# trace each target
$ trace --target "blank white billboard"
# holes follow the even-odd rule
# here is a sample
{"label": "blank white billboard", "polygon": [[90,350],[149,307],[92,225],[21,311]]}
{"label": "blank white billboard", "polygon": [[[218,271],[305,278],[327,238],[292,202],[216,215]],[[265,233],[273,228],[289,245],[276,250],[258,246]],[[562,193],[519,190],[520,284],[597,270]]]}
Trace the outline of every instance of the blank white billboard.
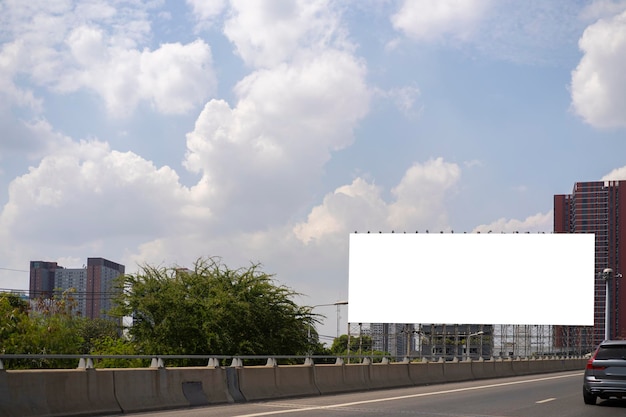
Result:
{"label": "blank white billboard", "polygon": [[593,325],[594,295],[594,254],[595,240],[593,234],[403,234],[366,234],[356,233],[349,236],[349,304],[348,321],[354,323],[427,323],[557,325]]}

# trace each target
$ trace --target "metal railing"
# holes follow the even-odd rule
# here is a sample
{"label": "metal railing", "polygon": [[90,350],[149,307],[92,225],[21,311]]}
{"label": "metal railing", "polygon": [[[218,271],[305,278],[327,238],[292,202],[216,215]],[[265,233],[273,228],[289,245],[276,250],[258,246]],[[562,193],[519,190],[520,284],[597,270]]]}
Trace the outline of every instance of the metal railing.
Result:
{"label": "metal railing", "polygon": [[[145,367],[160,369],[165,368],[167,364],[174,367],[205,366],[209,368],[215,368],[224,366],[231,367],[256,366],[301,365],[312,366],[316,364],[332,364],[336,365],[353,364],[366,364],[379,363],[386,364],[394,362],[392,357],[381,355],[345,355],[341,356],[329,355],[102,355],[80,354],[0,354],[0,371],[5,370],[5,362],[9,364],[14,361],[20,363],[19,369],[71,369],[71,366],[48,366],[63,360],[74,360],[78,362],[76,369],[94,369],[100,361],[109,360],[144,361],[150,365]],[[557,356],[547,355],[543,357],[517,357],[491,358],[495,360],[507,360],[580,358],[580,356],[565,355]],[[442,357],[429,359],[422,356],[405,356],[399,363],[424,362],[441,362],[445,361]],[[187,360],[187,363],[203,363],[206,365],[177,365]],[[464,361],[483,361],[469,358]],[[109,368],[118,368],[121,366],[105,366]],[[25,366],[26,360],[31,366]],[[459,362],[458,358],[452,361]]]}

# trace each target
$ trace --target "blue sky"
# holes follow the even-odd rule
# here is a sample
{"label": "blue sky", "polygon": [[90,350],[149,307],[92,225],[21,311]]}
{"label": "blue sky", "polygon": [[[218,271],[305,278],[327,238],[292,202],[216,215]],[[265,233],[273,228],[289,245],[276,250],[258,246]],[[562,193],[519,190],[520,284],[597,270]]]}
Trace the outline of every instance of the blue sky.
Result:
{"label": "blue sky", "polygon": [[[137,1],[3,0],[0,4],[0,272],[0,288],[26,289],[29,260],[54,260],[67,267],[79,267],[91,256],[100,256],[125,264],[131,273],[141,264],[188,265],[200,256],[219,256],[231,267],[259,261],[280,282],[304,294],[302,302],[311,305],[344,300],[348,294],[348,233],[355,231],[552,231],[552,195],[571,192],[574,182],[626,178],[626,1],[492,1],[488,0],[342,1]],[[333,308],[322,328],[322,335],[336,333]]]}

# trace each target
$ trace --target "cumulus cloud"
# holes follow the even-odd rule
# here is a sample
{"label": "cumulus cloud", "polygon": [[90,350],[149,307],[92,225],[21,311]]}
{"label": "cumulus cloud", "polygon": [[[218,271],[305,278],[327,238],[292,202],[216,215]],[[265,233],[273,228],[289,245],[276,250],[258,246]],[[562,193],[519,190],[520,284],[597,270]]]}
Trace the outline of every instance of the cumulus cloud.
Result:
{"label": "cumulus cloud", "polygon": [[251,2],[243,0],[233,0],[232,5],[233,16],[225,22],[224,33],[235,45],[237,53],[249,65],[256,67],[271,67],[291,59],[302,48],[309,50],[323,50],[333,47],[344,49],[348,46],[342,34],[338,18],[332,8],[329,0],[302,0],[282,2]]}
{"label": "cumulus cloud", "polygon": [[146,15],[149,4],[118,3],[114,5],[97,2],[74,4],[70,2],[34,2],[14,2],[4,7],[0,23],[3,27],[2,34],[16,39],[1,46],[0,53],[0,93],[10,97],[16,105],[35,107],[41,104],[29,89],[20,87],[19,76],[24,75],[40,86],[64,93],[74,92],[83,89],[94,91],[103,98],[110,113],[116,116],[128,116],[140,101],[147,101],[159,112],[170,114],[184,113],[203,103],[215,89],[216,81],[212,66],[211,49],[201,39],[187,44],[166,43],[153,50],[148,49],[150,25]]}
{"label": "cumulus cloud", "polygon": [[600,128],[622,128],[626,126],[626,10],[621,13],[610,18],[602,19],[591,25],[585,30],[579,42],[579,47],[584,54],[577,67],[572,73],[571,88],[572,107],[575,113],[592,126]]}
{"label": "cumulus cloud", "polygon": [[195,29],[201,30],[212,26],[214,19],[220,15],[226,7],[225,0],[186,0],[186,2],[191,8],[194,16],[198,23]]}
{"label": "cumulus cloud", "polygon": [[17,153],[23,153],[30,159],[37,159],[60,147],[68,146],[72,142],[71,138],[55,131],[48,121],[44,119],[35,119],[28,121],[15,120],[0,113],[0,127],[2,127],[2,141],[0,141],[0,161],[3,155]]}
{"label": "cumulus cloud", "polygon": [[[462,45],[466,52],[474,50],[492,58],[525,64],[540,65],[557,62],[570,62],[573,56],[567,56],[573,37],[578,36],[586,22],[580,15],[581,7],[562,2],[531,0],[520,2],[513,1],[471,0],[452,0],[434,1],[420,0],[403,2],[396,13],[391,16],[391,21],[394,28],[412,41],[423,43],[441,43],[455,46]],[[388,44],[394,48],[401,44],[396,38]]]}
{"label": "cumulus cloud", "polygon": [[420,229],[426,226],[437,229],[444,229],[448,226],[445,208],[445,200],[454,186],[459,181],[461,170],[457,164],[444,162],[443,158],[438,158],[434,160],[430,160],[423,164],[415,164],[407,170],[401,181],[391,192],[397,200],[389,208],[389,223],[391,227],[396,229],[415,228]]}
{"label": "cumulus cloud", "polygon": [[185,113],[203,102],[215,88],[216,80],[211,67],[211,49],[204,41],[198,40],[185,45],[178,43],[164,44],[154,51],[145,50],[127,49],[106,45],[103,31],[92,27],[82,26],[71,32],[67,42],[76,65],[73,71],[68,71],[67,75],[59,80],[56,88],[65,93],[83,88],[95,90],[102,96],[110,113],[116,116],[125,116],[132,112],[139,102],[143,100],[150,102],[157,111],[168,114],[178,114]]}
{"label": "cumulus cloud", "polygon": [[364,80],[365,70],[361,62],[345,52],[329,50],[319,54],[311,54],[292,63],[256,71],[241,81],[235,89],[239,101],[233,109],[225,101],[213,100],[207,104],[197,120],[194,131],[187,135],[188,151],[185,164],[187,168],[204,176],[202,187],[212,206],[219,212],[228,211],[230,217],[243,226],[261,218],[270,224],[280,221],[309,199],[311,189],[332,151],[348,146],[353,140],[352,129],[368,110],[369,92]]}
{"label": "cumulus cloud", "polygon": [[455,39],[466,40],[472,35],[483,16],[489,2],[488,0],[444,0],[434,1],[422,0],[414,1],[405,0],[398,12],[390,18],[395,29],[402,32],[409,38],[420,41],[429,41],[441,39],[448,37]]}
{"label": "cumulus cloud", "polygon": [[610,172],[602,177],[600,181],[613,181],[626,180],[626,166],[614,169]]}
{"label": "cumulus cloud", "polygon": [[599,19],[606,18],[610,18],[622,12],[626,9],[626,1],[622,0],[594,0],[583,9],[580,14],[581,19],[595,22]]}
{"label": "cumulus cloud", "polygon": [[292,232],[304,243],[326,239],[333,236],[342,236],[355,231],[381,230],[387,228],[388,206],[381,196],[382,189],[360,178],[356,178],[351,184],[339,187],[333,192],[325,196],[321,205],[314,207],[309,214],[306,222],[297,224]]}
{"label": "cumulus cloud", "polygon": [[444,203],[460,178],[460,168],[456,164],[444,162],[441,157],[421,164],[417,163],[408,169],[398,185],[391,190],[395,201],[387,202],[382,197],[382,189],[360,178],[356,178],[351,184],[337,188],[334,192],[326,195],[321,205],[314,207],[309,214],[306,222],[294,226],[294,233],[303,243],[316,242],[336,236],[344,236],[348,233],[356,231],[360,232],[371,231],[442,229],[448,228],[446,211]]}
{"label": "cumulus cloud", "polygon": [[523,220],[501,218],[489,224],[478,225],[472,232],[480,232],[485,233],[490,232],[499,233],[503,232],[507,233],[516,232],[551,232],[553,228],[553,210],[546,213],[538,213],[528,217]]}
{"label": "cumulus cloud", "polygon": [[157,168],[150,162],[131,152],[111,151],[106,143],[96,141],[84,142],[77,144],[70,144],[43,158],[38,166],[31,168],[28,173],[13,180],[9,186],[9,200],[0,214],[0,229],[18,241],[44,243],[58,242],[60,235],[69,244],[98,241],[107,237],[136,236],[153,236],[181,226],[182,210],[188,202],[188,190],[180,186],[176,173],[168,167]]}

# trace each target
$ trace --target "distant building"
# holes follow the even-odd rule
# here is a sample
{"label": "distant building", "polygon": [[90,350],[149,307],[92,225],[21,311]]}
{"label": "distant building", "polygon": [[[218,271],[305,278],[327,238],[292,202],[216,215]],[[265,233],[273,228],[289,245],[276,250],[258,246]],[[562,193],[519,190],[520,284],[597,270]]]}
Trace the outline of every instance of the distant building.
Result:
{"label": "distant building", "polygon": [[[555,333],[555,345],[562,348],[583,345],[595,346],[605,338],[605,325],[606,285],[601,276],[602,271],[606,268],[611,268],[616,276],[622,273],[626,260],[626,181],[596,181],[592,182],[575,182],[572,194],[554,195],[554,233],[595,233],[595,275],[594,298],[594,328],[560,326]],[[621,289],[626,282],[620,283],[613,279],[611,285],[612,298],[610,302],[611,319],[611,338],[626,338],[626,291]]]}
{"label": "distant building", "polygon": [[414,334],[415,326],[411,324],[371,323],[369,327],[373,350],[377,351],[386,352],[397,359],[401,359],[408,355],[415,355],[415,339]]}
{"label": "distant building", "polygon": [[55,270],[62,267],[58,266],[56,262],[32,261],[30,263],[30,273],[29,294],[32,299],[37,298],[48,298],[52,297],[55,286]]}
{"label": "distant building", "polygon": [[30,298],[52,298],[55,293],[62,292],[73,288],[77,314],[91,318],[108,318],[106,313],[112,306],[112,300],[117,290],[114,285],[114,280],[125,273],[125,266],[102,258],[88,258],[86,267],[80,268],[65,268],[54,262],[30,261]]}
{"label": "distant building", "polygon": [[[421,356],[434,360],[462,360],[468,357],[472,359],[489,359],[493,356],[494,340],[494,325],[458,324],[421,324],[416,332],[419,336],[419,350]],[[498,352],[502,355],[509,355],[509,352]]]}

